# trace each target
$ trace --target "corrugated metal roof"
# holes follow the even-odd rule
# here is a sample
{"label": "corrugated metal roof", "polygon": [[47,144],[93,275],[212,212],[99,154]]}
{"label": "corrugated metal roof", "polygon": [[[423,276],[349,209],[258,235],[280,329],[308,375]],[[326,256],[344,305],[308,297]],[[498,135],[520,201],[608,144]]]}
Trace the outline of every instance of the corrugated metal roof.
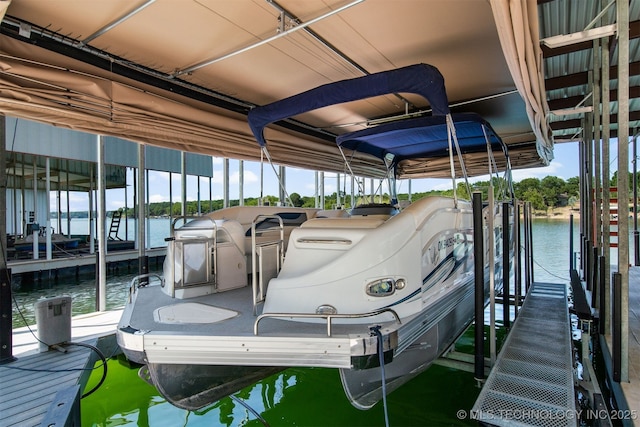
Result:
{"label": "corrugated metal roof", "polygon": [[[544,58],[544,75],[547,91],[547,99],[550,109],[566,108],[570,105],[576,105],[591,92],[588,82],[588,77],[594,66],[594,52],[591,43],[575,45],[562,50],[567,53],[555,54],[562,49],[543,49]],[[576,33],[585,30],[608,3],[598,0],[538,0],[540,38]],[[639,68],[640,56],[640,1],[632,0],[629,4],[630,37],[629,48],[630,73],[629,80],[630,93],[629,108],[630,113],[629,126],[631,130],[640,127],[640,100],[639,96],[640,78]],[[554,137],[557,141],[566,140],[576,140],[581,138],[581,127],[566,124],[573,124],[583,115],[570,115],[559,117],[552,114],[551,119]],[[616,68],[618,64],[618,44],[615,36],[609,37],[610,53],[609,57],[611,69],[609,86],[613,96],[618,87]],[[603,14],[595,26],[598,27],[616,23],[616,7],[615,2]],[[610,102],[611,114],[615,115],[618,111],[617,97]],[[617,125],[615,121],[611,124],[612,136],[617,135]],[[583,105],[590,105],[590,100]]]}

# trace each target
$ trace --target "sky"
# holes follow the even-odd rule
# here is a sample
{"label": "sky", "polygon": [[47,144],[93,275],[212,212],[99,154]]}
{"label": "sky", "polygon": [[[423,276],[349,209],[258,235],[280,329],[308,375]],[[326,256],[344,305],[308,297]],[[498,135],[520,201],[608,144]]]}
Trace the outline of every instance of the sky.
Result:
{"label": "sky", "polygon": [[[554,157],[549,166],[512,171],[515,183],[527,178],[543,178],[547,176],[556,176],[565,180],[579,175],[578,152],[578,143],[557,143],[554,148]],[[290,194],[295,192],[303,196],[315,196],[315,173],[311,171],[287,167],[286,172],[287,192]],[[148,181],[150,203],[169,201],[169,173],[150,171]],[[244,161],[244,197],[260,197],[260,163]],[[223,159],[215,158],[213,162],[213,177],[211,181],[211,196],[214,200],[223,198]],[[451,181],[447,179],[420,179],[412,181],[411,188],[412,193],[422,192],[435,189],[451,189]],[[239,199],[239,160],[229,160],[230,183],[229,188],[229,199]],[[106,190],[106,210],[111,211],[125,206],[125,191],[121,189]],[[277,179],[270,165],[264,164],[264,194],[277,196],[279,192]],[[88,196],[83,193],[70,193],[70,211],[88,211]],[[198,200],[198,179],[190,175],[187,179],[187,200]],[[181,201],[181,177],[177,174],[171,174],[173,202]],[[336,174],[325,173],[325,194],[335,193],[337,186]],[[209,200],[209,178],[200,178],[200,200]],[[133,207],[132,170],[128,170],[128,179],[129,187],[126,193],[126,206]],[[616,142],[612,142],[611,169],[617,170]],[[341,190],[351,193],[349,178],[345,187],[345,176],[341,175]],[[400,182],[398,193],[408,193],[408,184],[405,182]],[[63,191],[61,198],[62,209],[66,211],[66,195]],[[56,210],[56,195],[52,193],[51,210]],[[367,180],[366,191],[370,191],[370,184]],[[486,180],[486,177],[479,177],[478,180]]]}

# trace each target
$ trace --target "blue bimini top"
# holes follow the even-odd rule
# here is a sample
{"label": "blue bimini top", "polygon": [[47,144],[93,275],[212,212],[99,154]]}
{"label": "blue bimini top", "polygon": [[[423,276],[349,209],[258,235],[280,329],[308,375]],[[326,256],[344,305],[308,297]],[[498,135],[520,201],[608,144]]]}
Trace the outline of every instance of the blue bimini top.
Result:
{"label": "blue bimini top", "polygon": [[327,106],[393,93],[413,93],[421,95],[429,101],[434,115],[443,116],[449,113],[448,101],[445,89],[443,77],[437,68],[427,64],[417,64],[397,69],[376,73],[357,78],[344,80],[323,85],[307,91],[251,110],[248,114],[249,125],[258,143],[262,146],[266,145],[263,133],[264,128],[271,123]]}

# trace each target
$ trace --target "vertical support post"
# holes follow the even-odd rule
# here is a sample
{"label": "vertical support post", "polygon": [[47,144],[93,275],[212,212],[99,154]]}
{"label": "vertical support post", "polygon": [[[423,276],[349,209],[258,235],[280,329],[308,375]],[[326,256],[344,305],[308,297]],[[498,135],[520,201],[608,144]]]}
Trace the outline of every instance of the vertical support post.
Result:
{"label": "vertical support post", "polygon": [[619,241],[618,250],[618,271],[621,280],[619,296],[620,303],[620,331],[621,337],[620,350],[621,354],[620,381],[629,381],[629,351],[628,347],[629,325],[629,208],[628,174],[629,168],[629,68],[629,1],[617,1],[618,46],[618,179],[618,237]]}
{"label": "vertical support post", "polygon": [[212,191],[212,181],[213,177],[211,175],[209,178],[208,190],[209,200],[209,212],[213,212],[213,208]]}
{"label": "vertical support post", "polygon": [[[610,102],[603,102],[601,106],[602,122],[602,173],[603,179],[602,183],[603,193],[602,204],[603,202],[603,241],[602,252],[605,256],[604,276],[605,280],[603,284],[604,288],[604,297],[602,306],[609,309],[610,305],[610,292],[611,288],[610,277],[611,264],[610,251]],[[601,60],[602,71],[601,75],[602,95],[601,99],[606,100],[610,100],[610,72],[609,59],[610,51],[608,37],[601,40],[602,51]],[[610,334],[610,320],[609,316],[605,316],[600,318],[603,325],[604,334]]]}
{"label": "vertical support post", "polygon": [[637,139],[639,135],[637,133],[633,138],[633,158],[632,162],[633,166],[633,204],[634,244],[634,266],[640,266],[640,234],[638,230],[638,222],[637,215],[638,211],[637,202],[638,195],[637,188]]}
{"label": "vertical support post", "polygon": [[574,231],[573,214],[570,214],[569,229],[569,271],[570,275],[571,273],[574,269],[574,262],[573,258],[574,248]]}
{"label": "vertical support post", "polygon": [[[3,250],[0,259],[0,365],[15,360],[12,353],[12,305],[11,282],[11,270],[7,268],[7,252]],[[6,170],[6,147],[5,143],[6,137],[6,117],[0,113],[0,248],[7,248],[6,235],[6,185],[7,181]]]}
{"label": "vertical support post", "polygon": [[599,283],[600,281],[599,292],[598,306],[599,312],[599,319],[598,332],[603,335],[606,333],[606,324],[605,319],[608,314],[608,308],[605,302],[606,301],[605,294],[606,293],[605,278],[606,270],[605,272],[606,261],[605,256],[601,256],[598,258],[599,268]]}
{"label": "vertical support post", "polygon": [[530,272],[530,278],[529,287],[525,290],[528,292],[530,286],[535,282],[534,269],[533,243],[533,210],[531,202],[527,202],[528,207],[529,211],[528,235],[529,245],[529,255],[528,260],[530,264],[529,270]]}
{"label": "vertical support post", "polygon": [[[69,178],[69,172],[67,169],[66,174],[66,199],[67,227],[67,232],[70,238],[71,234],[71,224],[70,207]],[[69,161],[67,160],[66,164],[68,169],[69,167]]]}
{"label": "vertical support post", "polygon": [[600,284],[598,283],[600,278],[599,269],[599,255],[597,247],[592,247],[592,270],[593,274],[592,279],[592,284],[591,307],[596,308],[598,307],[599,291]]}
{"label": "vertical support post", "polygon": [[506,328],[510,328],[510,309],[509,305],[510,299],[510,255],[511,249],[510,240],[511,242],[510,233],[510,204],[507,202],[503,202],[502,207],[502,247],[503,253],[502,266],[503,288],[503,326]]}
{"label": "vertical support post", "polygon": [[97,136],[98,153],[97,174],[97,200],[98,204],[97,215],[97,229],[99,230],[98,239],[98,259],[96,264],[97,270],[97,274],[96,311],[106,311],[106,250],[107,246],[106,237],[106,228],[105,224],[106,220],[105,197],[106,180],[105,175],[104,148],[104,139],[102,135]]}
{"label": "vertical support post", "polygon": [[285,166],[280,165],[282,166],[279,166],[279,177],[280,181],[279,190],[279,201],[281,206],[285,206],[287,205],[286,182],[286,170]]}
{"label": "vertical support post", "polygon": [[320,208],[319,197],[319,171],[315,171],[314,176],[315,183],[314,190],[315,188],[314,195],[314,207],[316,208]]}
{"label": "vertical support post", "polygon": [[516,262],[515,267],[515,281],[514,304],[514,318],[517,318],[522,290],[522,265],[521,236],[521,205],[518,201],[515,206],[516,211],[515,214],[516,229],[515,238],[515,250],[516,252],[514,258]]}
{"label": "vertical support post", "polygon": [[352,174],[351,176],[351,187],[350,202],[350,206],[352,209],[355,205],[355,178]]}
{"label": "vertical support post", "polygon": [[229,203],[229,159],[224,157],[223,162],[223,208],[226,208],[230,206]]}
{"label": "vertical support post", "polygon": [[[123,213],[125,222],[124,221],[125,227],[125,240],[129,240],[128,225],[128,193],[127,189],[128,185],[128,176],[127,169],[129,169],[125,167],[125,177],[124,196],[124,200],[125,204]],[[169,186],[171,189],[171,182],[169,179]],[[171,206],[171,197],[170,199],[170,208]],[[171,214],[171,208],[170,210],[170,216]]]}
{"label": "vertical support post", "polygon": [[[33,221],[34,224],[39,224],[38,205],[37,197],[38,191],[38,179],[37,156],[34,156],[32,166],[33,164],[33,210],[34,214]],[[32,249],[33,259],[39,259],[39,230],[35,230],[35,226],[32,230],[33,238],[33,245]]]}
{"label": "vertical support post", "polygon": [[325,172],[321,171],[319,176],[320,184],[320,201],[319,199],[320,204],[319,208],[321,209],[325,209],[325,194],[324,177],[324,173]]}
{"label": "vertical support post", "polygon": [[239,206],[244,206],[244,164],[243,160],[239,160]]}
{"label": "vertical support post", "polygon": [[340,208],[341,206],[341,196],[340,192],[341,184],[340,173],[337,173],[336,176],[336,183],[337,187],[336,194],[336,208]]}
{"label": "vertical support post", "polygon": [[475,348],[474,367],[474,375],[476,379],[484,379],[484,246],[482,204],[482,194],[479,192],[474,192],[472,196],[473,216],[474,262],[475,303],[474,307],[475,315],[475,329],[474,344]]}
{"label": "vertical support post", "polygon": [[494,191],[492,181],[489,181],[488,202],[488,210],[487,221],[488,237],[487,242],[488,246],[489,282],[489,300],[490,308],[489,315],[490,319],[489,340],[491,366],[495,365],[496,357],[496,342],[495,319],[495,249],[496,245],[495,238],[495,223],[494,223],[496,208],[494,201]]}
{"label": "vertical support post", "polygon": [[11,270],[6,268],[6,259],[4,259],[3,266],[0,270],[0,365],[16,360],[12,353],[13,346],[12,343],[12,301],[11,278]]}
{"label": "vertical support post", "polygon": [[146,167],[145,162],[145,144],[138,144],[138,164],[137,197],[138,214],[137,222],[138,226],[137,231],[138,253],[139,258],[138,269],[138,274],[141,275],[148,274],[148,258],[146,255],[146,229],[145,225],[146,219],[146,197],[145,174]]}
{"label": "vertical support post", "polygon": [[530,243],[528,230],[529,226],[530,218],[529,202],[524,202],[524,248],[525,286],[525,294],[527,293],[530,285],[531,275],[529,257],[530,247]]}
{"label": "vertical support post", "polygon": [[45,228],[44,233],[45,245],[46,259],[51,261],[52,257],[52,251],[51,218],[50,193],[51,189],[51,168],[50,157],[46,156],[45,159],[45,192],[46,196],[45,201],[45,208],[46,212],[45,219]]}
{"label": "vertical support post", "polygon": [[594,290],[593,289],[592,282],[592,271],[593,265],[592,252],[593,254],[592,247],[593,247],[591,241],[587,239],[585,242],[585,247],[584,252],[586,259],[584,270],[584,277],[586,281],[586,289],[590,291]]}
{"label": "vertical support post", "polygon": [[622,277],[620,273],[616,272],[612,276],[613,297],[612,314],[612,347],[612,368],[613,380],[620,383],[622,379],[622,350],[621,303],[621,299]]}
{"label": "vertical support post", "polygon": [[186,157],[186,153],[183,151],[181,151],[181,216],[185,217],[187,214],[187,174]]}
{"label": "vertical support post", "polygon": [[202,214],[201,199],[200,178],[202,178],[198,175],[195,175],[197,182],[197,214],[200,215]]}
{"label": "vertical support post", "polygon": [[169,183],[168,187],[169,193],[169,223],[170,225],[173,221],[173,184],[172,173],[173,172],[169,171]]}

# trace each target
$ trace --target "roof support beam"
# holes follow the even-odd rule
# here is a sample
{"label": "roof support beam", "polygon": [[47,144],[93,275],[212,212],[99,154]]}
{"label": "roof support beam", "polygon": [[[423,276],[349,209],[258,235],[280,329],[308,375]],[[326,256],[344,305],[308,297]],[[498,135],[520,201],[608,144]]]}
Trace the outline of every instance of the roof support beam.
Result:
{"label": "roof support beam", "polygon": [[98,30],[92,34],[81,41],[80,40],[80,45],[86,45],[90,42],[96,38],[112,29],[118,25],[124,22],[131,17],[144,9],[148,6],[155,2],[157,0],[147,0],[145,3],[135,8],[131,11]]}
{"label": "roof support beam", "polygon": [[[555,90],[575,86],[584,85],[588,85],[588,72],[582,72],[558,77],[545,79],[545,87],[547,91]],[[629,74],[633,76],[640,75],[640,62],[636,62],[629,64]],[[611,66],[609,71],[611,76],[618,76],[618,66]]]}
{"label": "roof support beam", "polygon": [[[548,100],[548,103],[550,110],[556,110],[574,107],[580,103],[584,98],[584,96],[573,96],[571,97]],[[636,98],[640,98],[640,86],[633,86],[629,88],[629,97],[632,99]],[[609,90],[609,102],[617,101],[617,90]]]}
{"label": "roof support beam", "polygon": [[258,42],[227,54],[220,57],[209,59],[181,70],[179,70],[170,75],[170,77],[176,77],[190,73],[204,67],[248,51],[260,46],[264,45],[297,31],[302,30],[309,26],[336,14],[340,13],[345,10],[364,1],[365,0],[355,0],[339,8],[301,24],[266,39],[261,40]]}

